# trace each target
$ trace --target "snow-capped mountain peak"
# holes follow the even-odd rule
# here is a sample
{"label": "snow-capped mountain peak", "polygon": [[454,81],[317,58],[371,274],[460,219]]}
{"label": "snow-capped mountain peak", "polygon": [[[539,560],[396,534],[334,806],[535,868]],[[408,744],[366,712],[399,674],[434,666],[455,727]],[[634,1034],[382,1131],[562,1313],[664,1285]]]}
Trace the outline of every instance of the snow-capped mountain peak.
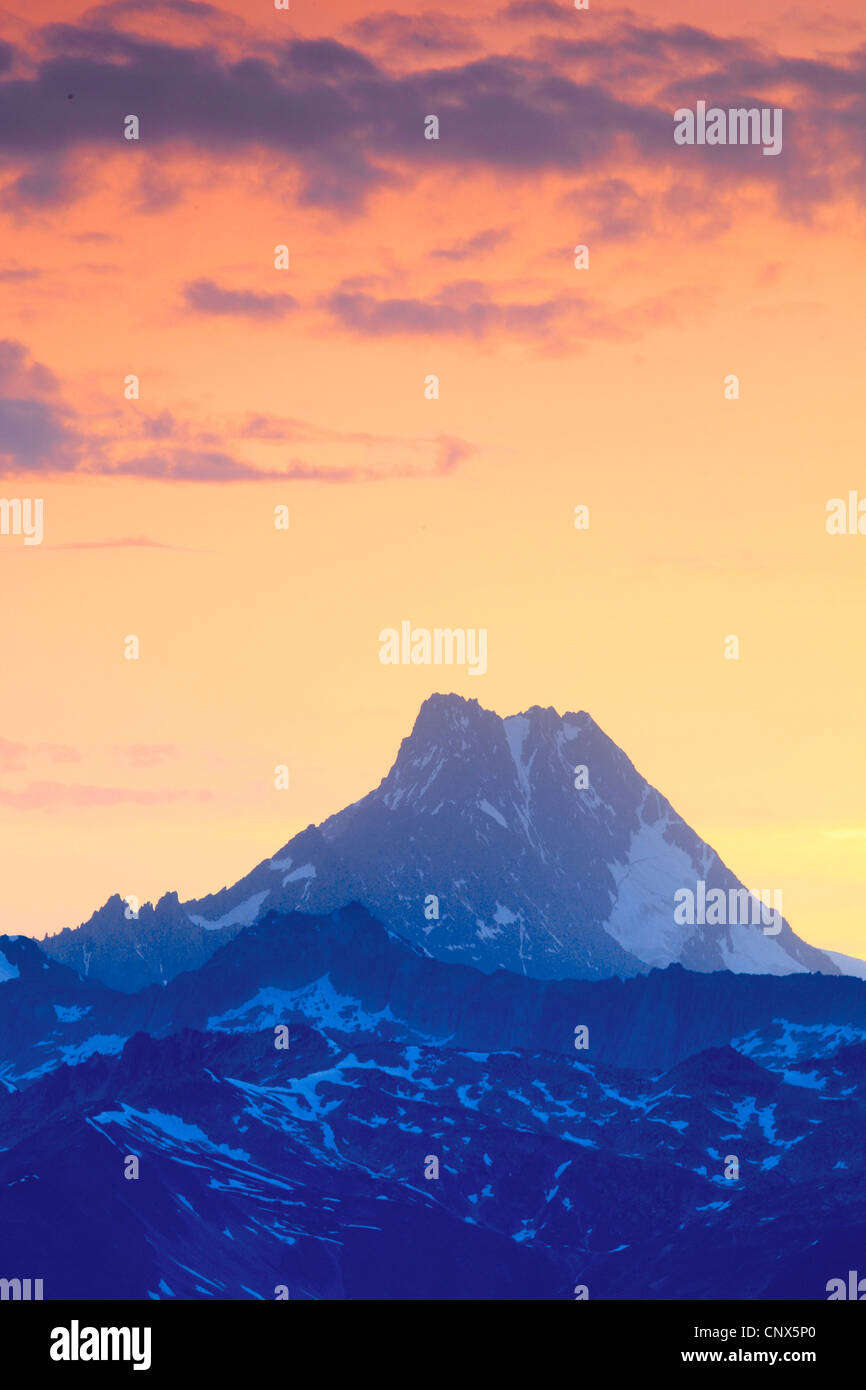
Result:
{"label": "snow-capped mountain peak", "polygon": [[[731,871],[585,712],[565,713],[537,705],[505,718],[457,695],[434,694],[425,700],[386,777],[363,799],[299,834],[235,885],[201,901],[180,904],[172,894],[128,924],[116,899],[81,928],[47,940],[46,950],[80,970],[86,947],[91,973],[118,988],[136,988],[200,964],[223,941],[273,910],[327,913],[354,899],[394,931],[440,959],[546,978],[626,976],[677,962],[691,969],[775,974],[801,971],[844,972],[843,958],[813,949],[795,936],[781,914],[766,916]],[[677,911],[683,895],[697,905],[695,912]]]}

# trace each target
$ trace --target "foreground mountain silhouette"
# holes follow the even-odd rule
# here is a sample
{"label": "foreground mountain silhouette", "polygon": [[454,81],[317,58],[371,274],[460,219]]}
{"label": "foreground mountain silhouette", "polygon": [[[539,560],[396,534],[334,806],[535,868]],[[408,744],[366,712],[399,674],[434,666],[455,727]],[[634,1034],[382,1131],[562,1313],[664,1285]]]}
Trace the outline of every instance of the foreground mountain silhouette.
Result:
{"label": "foreground mountain silhouette", "polygon": [[0,936],[0,1085],[27,1087],[65,1064],[74,1068],[96,1054],[113,1055],[138,1031],[161,1037],[184,1030],[257,1032],[271,1043],[275,1025],[303,1023],[366,1041],[377,1039],[480,1052],[541,1051],[589,1061],[575,1050],[575,1022],[588,1026],[593,1061],[626,1068],[668,1068],[703,1050],[730,1045],[794,1065],[800,1057],[822,1056],[851,1042],[866,1043],[866,982],[851,977],[795,972],[776,976],[688,971],[676,965],[626,978],[543,980],[507,971],[486,973],[464,964],[440,961],[388,929],[355,902],[327,915],[270,913],[222,944],[201,967],[134,993],[116,991],[54,961],[31,938]]}
{"label": "foreground mountain silhouette", "polygon": [[[269,915],[227,942],[198,970],[132,994],[114,991],[48,959],[35,941],[0,936],[0,1189],[5,1193],[4,1256],[8,1268],[44,1270],[46,1299],[273,1299],[278,1284],[296,1299],[517,1299],[573,1301],[578,1281],[597,1299],[825,1299],[828,1281],[858,1267],[866,1209],[862,1136],[866,1111],[866,985],[862,980],[799,972],[781,976],[693,972],[674,966],[625,980],[555,981],[437,961],[384,927],[355,903],[327,917]],[[124,1176],[129,1154],[141,1160],[136,1184]],[[583,1025],[585,1046],[575,1049],[576,1023]],[[738,1156],[738,1175],[725,1172],[731,1154]],[[439,1164],[435,1182],[426,1171],[432,1154]]]}
{"label": "foreground mountain silhouette", "polygon": [[[317,826],[310,826],[236,884],[204,899],[182,903],[171,893],[129,922],[122,900],[116,895],[84,925],[45,939],[46,952],[90,977],[129,992],[200,966],[219,945],[272,910],[328,913],[350,901],[360,902],[385,925],[439,959],[551,979],[626,976],[675,963],[697,971],[863,973],[863,964],[810,947],[784,922],[778,934],[766,934],[761,925],[678,925],[674,916],[677,889],[738,890],[744,886],[586,713],[564,714],[537,706],[506,719],[456,695],[434,695],[426,700],[389,773],[372,793]],[[576,789],[575,768],[587,768],[588,787]]]}

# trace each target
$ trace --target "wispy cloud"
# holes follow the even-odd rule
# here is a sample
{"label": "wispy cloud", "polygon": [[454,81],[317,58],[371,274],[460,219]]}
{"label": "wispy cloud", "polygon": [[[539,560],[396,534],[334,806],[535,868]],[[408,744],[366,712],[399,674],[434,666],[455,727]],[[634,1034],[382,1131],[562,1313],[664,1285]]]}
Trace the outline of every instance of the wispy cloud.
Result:
{"label": "wispy cloud", "polygon": [[211,790],[173,789],[154,790],[66,783],[40,780],[18,790],[0,789],[0,804],[16,810],[27,811],[31,810],[44,811],[61,810],[74,807],[83,809],[122,805],[138,805],[149,806],[189,801],[199,802],[214,800]]}
{"label": "wispy cloud", "polygon": [[45,761],[64,764],[80,762],[82,755],[74,748],[67,745],[47,742],[23,743],[0,738],[0,773],[12,773],[23,770],[35,761]]}
{"label": "wispy cloud", "polygon": [[0,282],[7,283],[28,282],[40,278],[43,273],[42,268],[26,267],[0,267]]}
{"label": "wispy cloud", "polygon": [[[225,419],[218,434],[212,427],[204,431],[164,410],[158,416],[135,410],[119,412],[113,407],[104,420],[90,414],[85,425],[59,398],[60,383],[51,371],[33,359],[22,343],[0,342],[0,391],[5,384],[31,393],[30,398],[0,399],[0,456],[15,473],[79,473],[174,482],[236,483],[290,481],[350,484],[446,476],[476,451],[473,443],[447,434],[415,439],[324,427],[298,419],[251,412],[240,420]],[[245,441],[272,445],[353,446],[376,460],[354,459],[343,465],[290,457],[271,464],[245,459],[234,446]],[[141,535],[63,541],[46,548],[68,551],[136,549],[171,550],[189,549]],[[220,438],[219,446],[208,442]]]}
{"label": "wispy cloud", "polygon": [[101,550],[109,550],[133,548],[141,548],[177,551],[186,551],[191,548],[176,546],[147,537],[123,537],[92,540],[71,541],[54,545],[45,546],[46,549],[72,551]]}
{"label": "wispy cloud", "polygon": [[200,279],[187,285],[184,289],[184,300],[187,307],[199,313],[220,316],[239,316],[270,320],[280,319],[298,306],[298,301],[289,294],[269,295],[247,290],[235,290],[219,286],[211,279]]}
{"label": "wispy cloud", "polygon": [[469,237],[460,240],[448,246],[434,249],[431,254],[434,258],[455,262],[460,262],[486,255],[508,240],[511,232],[505,228],[488,228],[480,231]]}

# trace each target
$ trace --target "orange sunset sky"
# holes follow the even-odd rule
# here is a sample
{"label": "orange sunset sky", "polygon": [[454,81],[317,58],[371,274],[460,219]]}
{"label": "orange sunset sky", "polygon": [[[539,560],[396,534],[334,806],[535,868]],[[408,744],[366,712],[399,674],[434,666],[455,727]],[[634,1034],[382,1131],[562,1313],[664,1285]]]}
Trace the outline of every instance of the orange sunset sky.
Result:
{"label": "orange sunset sky", "polygon": [[[306,825],[361,797],[383,777],[425,696],[453,689],[506,716],[534,704],[586,710],[750,887],[781,887],[791,927],[815,946],[866,954],[865,536],[826,533],[827,500],[866,490],[863,452],[866,21],[861,4],[754,0],[700,7],[666,0],[640,9],[552,0],[511,4],[331,3],[77,3],[41,0],[4,6],[0,50],[0,497],[45,499],[43,544],[0,535],[0,930],[41,935],[84,920],[111,894],[198,896],[232,882]],[[781,107],[784,149],[676,147],[673,111],[697,103]],[[378,633],[406,619],[415,625],[488,629],[488,671],[381,665]],[[426,115],[440,117],[440,140],[424,140]],[[285,763],[291,786],[274,790],[273,766]],[[140,140],[123,139],[128,114],[139,115]],[[589,270],[574,269],[576,244],[590,247]],[[727,635],[740,637],[740,660],[724,660]],[[140,660],[123,659],[128,634],[140,638]],[[590,507],[589,530],[574,529],[576,505]],[[140,399],[123,398],[127,375],[139,376]],[[440,399],[424,399],[427,375],[440,377]],[[739,376],[740,399],[724,399],[728,374]],[[289,270],[273,266],[278,244],[289,246]],[[289,506],[289,530],[274,529],[279,504]]]}

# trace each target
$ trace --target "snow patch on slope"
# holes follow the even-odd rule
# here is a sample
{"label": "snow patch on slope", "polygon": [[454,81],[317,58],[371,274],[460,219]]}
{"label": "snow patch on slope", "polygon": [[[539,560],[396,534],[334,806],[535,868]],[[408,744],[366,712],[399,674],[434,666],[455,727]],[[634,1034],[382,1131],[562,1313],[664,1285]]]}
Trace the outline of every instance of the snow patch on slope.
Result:
{"label": "snow patch on slope", "polygon": [[614,939],[650,967],[663,968],[679,959],[686,937],[692,929],[678,925],[674,920],[674,893],[694,879],[694,866],[686,852],[664,840],[662,821],[651,825],[642,824],[632,836],[625,863],[613,863],[610,868],[616,883],[615,902],[605,928]]}
{"label": "snow patch on slope", "polygon": [[189,914],[190,921],[208,930],[214,930],[229,926],[249,926],[255,921],[262,903],[268,895],[268,889],[251,896],[232,910],[216,920],[210,920],[201,916]]}
{"label": "snow patch on slope", "polygon": [[8,961],[4,954],[0,951],[0,983],[7,982],[20,976],[19,968],[15,965]]}

